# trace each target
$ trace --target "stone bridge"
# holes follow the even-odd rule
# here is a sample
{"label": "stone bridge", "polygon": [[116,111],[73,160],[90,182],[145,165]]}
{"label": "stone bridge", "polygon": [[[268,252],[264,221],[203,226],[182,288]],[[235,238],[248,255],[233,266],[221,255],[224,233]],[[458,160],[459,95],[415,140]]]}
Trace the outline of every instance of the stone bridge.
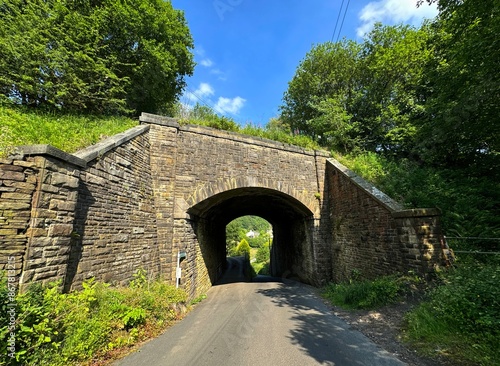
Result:
{"label": "stone bridge", "polygon": [[257,215],[269,221],[273,227],[271,270],[273,275],[292,278],[317,286],[333,281],[347,280],[355,270],[368,278],[391,273],[412,270],[425,275],[443,262],[443,252],[440,245],[439,212],[435,209],[403,210],[397,203],[341,165],[324,151],[308,150],[264,139],[192,125],[182,126],[173,119],[143,113],[139,126],[71,155],[47,145],[22,146],[14,155],[0,161],[0,266],[16,276],[21,287],[32,282],[60,281],[66,291],[80,287],[84,280],[90,278],[116,284],[126,284],[141,267],[152,277],[160,276],[176,284],[178,256],[181,251],[187,255],[181,263],[180,285],[194,297],[206,291],[219,277],[226,262],[225,227],[231,220],[244,215]]}

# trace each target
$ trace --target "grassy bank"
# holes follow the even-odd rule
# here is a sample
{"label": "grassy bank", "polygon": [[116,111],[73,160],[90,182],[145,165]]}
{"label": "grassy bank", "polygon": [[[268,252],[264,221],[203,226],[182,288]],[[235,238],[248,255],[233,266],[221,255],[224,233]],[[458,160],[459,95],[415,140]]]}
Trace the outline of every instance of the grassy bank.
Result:
{"label": "grassy bank", "polygon": [[[445,356],[457,365],[500,366],[500,350],[498,340],[500,336],[500,255],[494,253],[500,252],[500,180],[497,172],[468,169],[447,169],[425,166],[406,160],[390,160],[373,153],[366,153],[354,156],[336,156],[342,163],[376,185],[383,191],[409,208],[422,207],[439,207],[442,211],[442,227],[445,234],[454,239],[448,239],[449,246],[457,252],[457,260],[452,268],[437,274],[437,277],[422,303],[406,315],[404,339],[423,354],[430,356]],[[367,282],[331,285],[328,290],[328,297],[345,307],[357,307],[386,299],[394,299],[397,282],[393,282],[382,279],[375,282]],[[352,299],[358,299],[352,305]]]}
{"label": "grassy bank", "polygon": [[50,113],[19,108],[0,106],[0,154],[4,155],[12,150],[14,146],[36,144],[49,144],[64,151],[71,153],[96,143],[102,139],[124,131],[138,124],[138,120],[125,117],[82,115],[75,115],[59,113]]}

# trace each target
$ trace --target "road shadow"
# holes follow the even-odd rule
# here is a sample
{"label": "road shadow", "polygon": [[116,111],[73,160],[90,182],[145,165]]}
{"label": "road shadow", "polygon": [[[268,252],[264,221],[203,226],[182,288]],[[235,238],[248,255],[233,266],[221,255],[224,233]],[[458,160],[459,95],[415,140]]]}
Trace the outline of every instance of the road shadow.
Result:
{"label": "road shadow", "polygon": [[241,256],[235,257],[227,257],[226,266],[225,270],[214,286],[229,284],[233,283],[256,282],[282,282],[281,278],[263,275],[259,275],[252,277],[251,265],[248,258]]}
{"label": "road shadow", "polygon": [[[318,290],[304,284],[290,280],[285,280],[277,288],[265,289],[258,289],[257,293],[270,297],[275,306],[292,308],[291,318],[297,326],[289,330],[289,340],[306,354],[313,358],[323,365],[347,365],[386,366],[404,365],[401,361],[397,360],[388,352],[378,347],[362,334],[350,328],[348,324],[333,314],[328,306],[319,299]],[[360,357],[365,361],[360,361],[359,353],[365,353],[367,357]]]}

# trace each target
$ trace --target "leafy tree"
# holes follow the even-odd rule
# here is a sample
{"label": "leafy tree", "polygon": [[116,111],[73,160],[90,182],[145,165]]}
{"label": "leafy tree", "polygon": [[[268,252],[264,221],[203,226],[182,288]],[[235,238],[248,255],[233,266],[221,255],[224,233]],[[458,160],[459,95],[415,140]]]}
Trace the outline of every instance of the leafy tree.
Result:
{"label": "leafy tree", "polygon": [[91,0],[72,1],[68,0],[0,0],[0,91],[3,100],[34,107],[60,108],[69,111],[82,111],[104,113],[143,112],[155,112],[168,111],[174,103],[185,85],[184,76],[192,74],[194,65],[190,49],[194,45],[182,12],[173,9],[170,1],[154,0],[133,0],[125,2],[108,0],[97,1]]}
{"label": "leafy tree", "polygon": [[424,90],[420,87],[424,67],[431,54],[427,46],[429,30],[426,26],[418,30],[408,26],[383,26],[378,23],[361,45],[351,40],[338,43],[327,43],[313,47],[299,66],[283,99],[284,103],[281,108],[281,119],[294,131],[311,136],[324,146],[343,152],[353,151],[359,148],[400,154],[409,150],[412,145],[416,131],[412,120],[421,114],[425,100]]}
{"label": "leafy tree", "polygon": [[363,72],[361,79],[362,91],[359,95],[356,109],[360,128],[359,133],[364,148],[371,151],[382,151],[388,154],[407,154],[414,142],[416,131],[414,120],[420,116],[425,109],[426,96],[425,89],[421,87],[425,68],[431,56],[431,52],[428,46],[428,40],[430,36],[429,26],[425,25],[418,30],[412,27],[400,25],[394,26],[384,26],[378,23],[368,35],[363,43],[363,50],[361,59]]}
{"label": "leafy tree", "polygon": [[[360,45],[353,41],[343,41],[338,43],[328,43],[316,45],[306,56],[299,66],[284,95],[280,118],[294,132],[310,136],[323,145],[328,146],[332,135],[339,127],[343,131],[348,131],[353,127],[347,126],[352,120],[352,101],[359,89],[358,84]],[[324,104],[327,98],[335,98],[334,108],[329,108]],[[335,145],[343,144],[342,133],[333,137]],[[330,118],[323,118],[327,113]]]}
{"label": "leafy tree", "polygon": [[248,259],[250,256],[250,247],[248,242],[246,239],[242,239],[239,243],[235,250],[234,255],[237,256],[246,256]]}
{"label": "leafy tree", "polygon": [[[266,245],[269,241],[269,236],[268,231],[272,228],[268,221],[258,216],[247,215],[238,218],[230,222],[226,227],[226,246],[227,252],[231,255],[235,255],[236,249],[239,243],[243,240],[249,244],[249,247],[258,248]],[[247,238],[247,233],[252,230],[259,234],[254,238]]]}
{"label": "leafy tree", "polygon": [[440,0],[428,2],[437,2],[440,14],[434,25],[436,31],[433,41],[435,52],[435,60],[427,68],[427,78],[432,91],[428,101],[428,111],[420,129],[420,151],[426,160],[435,163],[467,166],[483,162],[491,168],[496,169],[491,164],[498,156],[500,149],[500,125],[499,121],[500,107],[498,101],[500,94],[500,72],[499,68],[500,50],[498,36],[500,32],[500,7],[497,0],[484,0],[480,1],[468,0]]}

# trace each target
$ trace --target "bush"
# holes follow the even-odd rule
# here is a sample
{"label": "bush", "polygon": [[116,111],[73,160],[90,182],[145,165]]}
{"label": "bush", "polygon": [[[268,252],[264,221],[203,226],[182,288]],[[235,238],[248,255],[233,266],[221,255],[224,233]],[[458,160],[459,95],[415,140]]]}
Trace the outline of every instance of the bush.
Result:
{"label": "bush", "polygon": [[250,247],[248,242],[246,239],[242,239],[237,246],[233,254],[235,256],[245,256],[246,258],[250,258]]}
{"label": "bush", "polygon": [[482,365],[498,365],[498,357],[500,350],[498,340],[500,336],[500,289],[498,285],[500,277],[500,267],[496,265],[487,265],[475,263],[465,263],[443,275],[443,284],[434,289],[429,295],[429,299],[407,315],[406,320],[406,340],[414,344],[426,353],[434,354],[437,349],[447,353],[457,362],[465,364],[472,362]]}
{"label": "bush", "polygon": [[[171,321],[180,317],[178,304],[183,304],[188,300],[185,292],[159,281],[141,281],[140,273],[130,287],[112,288],[107,284],[91,281],[84,282],[82,290],[66,294],[61,294],[57,283],[46,286],[36,285],[30,286],[24,294],[17,295],[15,303],[18,316],[16,326],[16,360],[3,353],[0,356],[0,364],[23,365],[49,364],[55,366],[98,358],[115,349],[129,346],[138,341],[157,334]],[[0,336],[5,345],[8,338],[8,322],[7,313],[3,311],[0,317]],[[6,297],[6,281],[3,277],[0,286],[0,297]]]}

